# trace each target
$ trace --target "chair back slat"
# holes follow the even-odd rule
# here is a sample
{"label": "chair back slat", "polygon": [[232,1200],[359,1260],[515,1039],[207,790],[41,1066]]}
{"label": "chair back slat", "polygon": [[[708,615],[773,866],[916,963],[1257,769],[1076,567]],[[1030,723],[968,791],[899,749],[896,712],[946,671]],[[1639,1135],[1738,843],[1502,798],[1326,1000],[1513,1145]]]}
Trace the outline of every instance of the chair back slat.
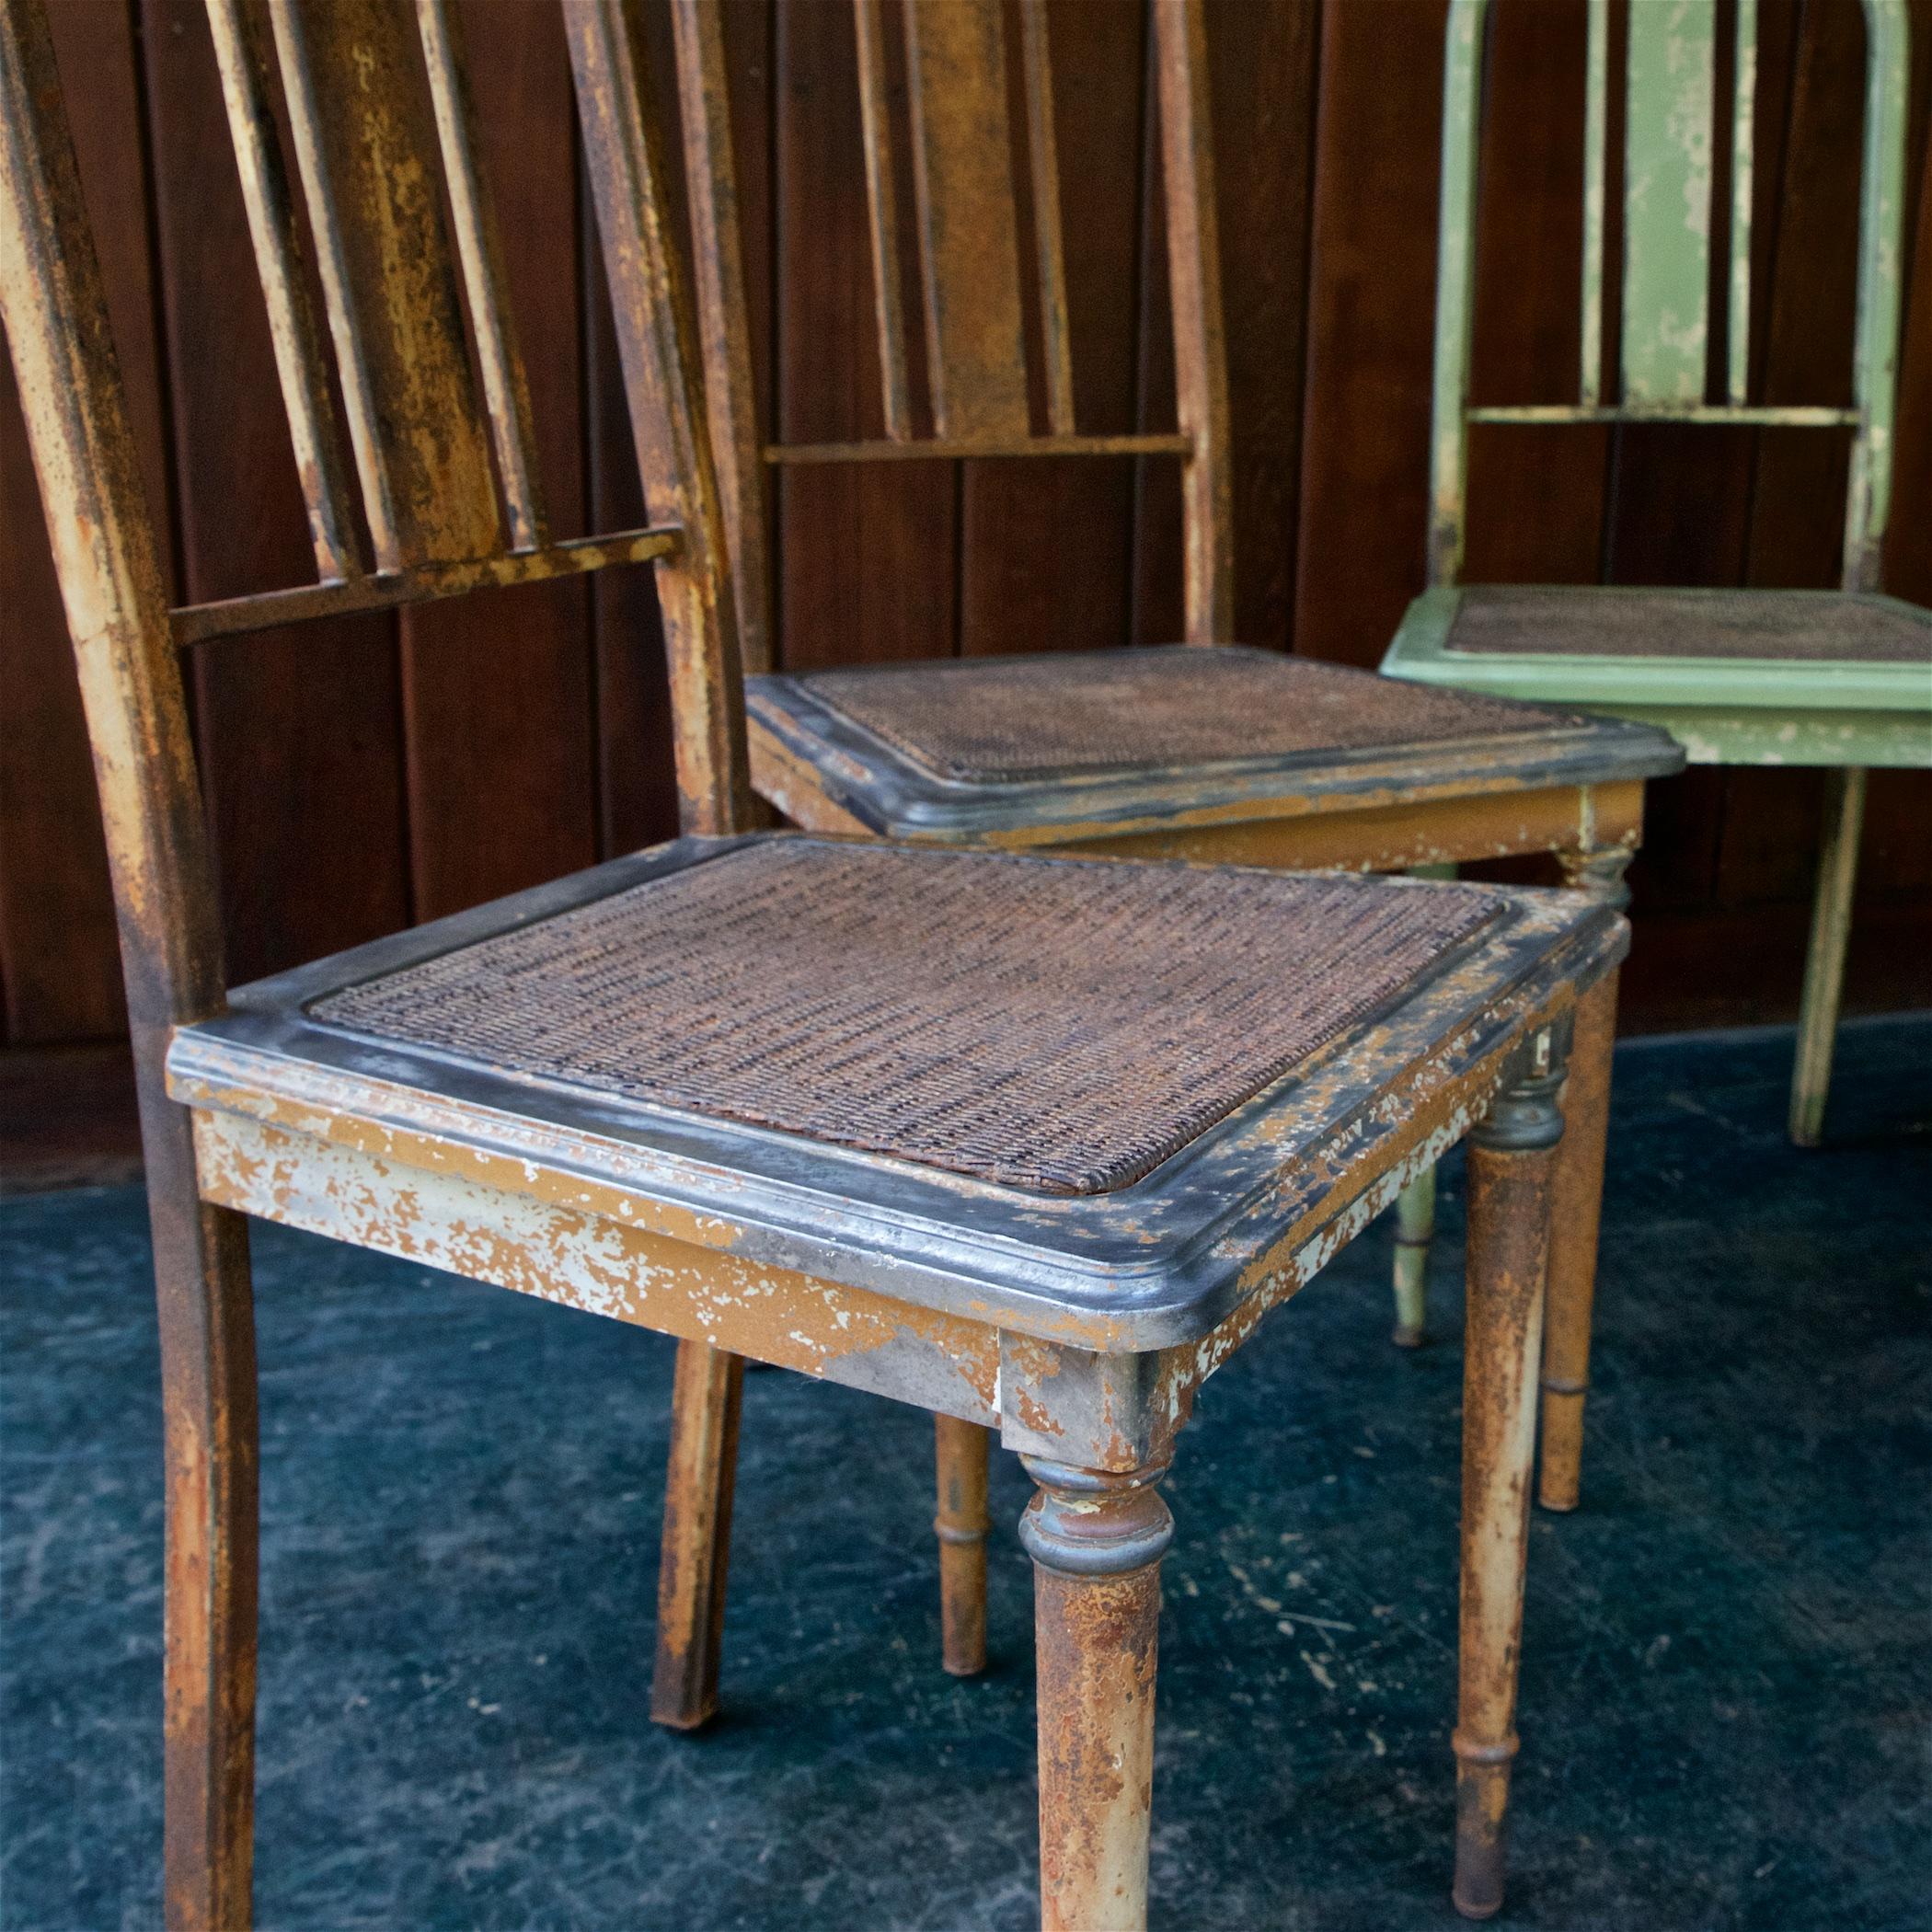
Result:
{"label": "chair back slat", "polygon": [[1735,0],[1736,11],[1732,109],[1731,190],[1726,396],[1731,405],[1743,405],[1748,398],[1749,382],[1755,113],[1758,27],[1757,0]]}
{"label": "chair back slat", "polygon": [[1716,0],[1641,0],[1628,9],[1621,359],[1625,403],[1695,404],[1703,400],[1708,357],[1709,262],[1713,180],[1713,112]]}
{"label": "chair back slat", "polygon": [[492,203],[485,189],[476,147],[458,9],[448,0],[417,0],[417,15],[463,277],[474,326],[492,438],[514,548],[534,549],[548,542],[548,527],[537,466],[530,401],[523,362],[516,348]]}
{"label": "chair back slat", "polygon": [[[1595,408],[1602,400],[1604,367],[1603,330],[1604,259],[1606,246],[1610,0],[1588,0],[1582,219],[1580,403]],[[1449,77],[1449,108],[1466,109],[1467,140],[1474,143],[1474,74],[1459,75],[1452,69]],[[1473,144],[1468,153],[1473,167]]]}
{"label": "chair back slat", "polygon": [[1030,431],[1006,79],[1006,57],[1000,0],[905,0],[908,75],[932,412],[937,433],[943,438],[1023,436]]}
{"label": "chair back slat", "polygon": [[385,571],[488,555],[503,542],[486,424],[471,368],[454,253],[440,192],[440,152],[428,86],[408,0],[269,0],[283,84],[376,561]]}
{"label": "chair back slat", "polygon": [[277,134],[263,24],[251,0],[209,0],[208,14],[255,252],[269,313],[272,342],[319,575],[327,581],[362,575],[367,567],[351,505],[348,457],[329,389],[327,346],[310,299],[307,268]]}
{"label": "chair back slat", "polygon": [[907,441],[914,435],[902,268],[898,250],[899,213],[889,119],[889,83],[881,0],[854,0],[861,127],[874,269],[873,281],[884,421],[887,435],[896,442]]}
{"label": "chair back slat", "polygon": [[1075,431],[1068,301],[1061,213],[1057,142],[1045,0],[1019,0],[1028,151],[1039,271],[1048,425],[1053,435],[1072,435]]}

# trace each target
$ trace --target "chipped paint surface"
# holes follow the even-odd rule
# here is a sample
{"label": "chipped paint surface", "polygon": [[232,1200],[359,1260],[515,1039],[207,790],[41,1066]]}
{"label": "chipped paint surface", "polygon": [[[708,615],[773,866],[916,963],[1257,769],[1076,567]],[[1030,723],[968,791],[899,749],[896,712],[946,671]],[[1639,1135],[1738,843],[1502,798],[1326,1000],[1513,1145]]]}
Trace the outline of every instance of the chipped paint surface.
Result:
{"label": "chipped paint surface", "polygon": [[855,1386],[874,1389],[982,1424],[993,1420],[997,1336],[978,1325],[645,1231],[604,1215],[514,1196],[454,1172],[425,1170],[234,1115],[202,1112],[196,1115],[196,1141],[203,1197],[233,1208],[524,1293]]}

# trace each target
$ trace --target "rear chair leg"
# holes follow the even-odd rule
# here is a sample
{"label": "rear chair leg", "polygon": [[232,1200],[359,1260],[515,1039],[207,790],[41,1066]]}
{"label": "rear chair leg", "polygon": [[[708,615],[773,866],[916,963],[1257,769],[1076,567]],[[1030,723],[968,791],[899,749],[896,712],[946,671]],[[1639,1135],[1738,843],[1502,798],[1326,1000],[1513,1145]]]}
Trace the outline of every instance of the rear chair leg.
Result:
{"label": "rear chair leg", "polygon": [[1497,1097],[1486,1120],[1468,1134],[1469,1240],[1465,1376],[1459,1709],[1453,1746],[1457,1762],[1457,1819],[1454,1903],[1466,1918],[1488,1918],[1501,1907],[1504,1893],[1508,1788],[1517,1741],[1513,1729],[1535,1422],[1535,1374],[1543,1315],[1550,1183],[1564,1121],[1557,1101],[1563,1069],[1546,1035],[1538,1042],[1542,1062]]}
{"label": "rear chair leg", "polygon": [[743,1373],[743,1359],[694,1340],[679,1343],[676,1363],[659,1591],[658,1636],[651,1708],[653,1721],[680,1730],[696,1730],[715,1715],[728,1564],[730,1529]]}
{"label": "rear chair leg", "polygon": [[196,1184],[190,1114],[158,1096],[158,1067],[152,1092],[144,1079],[143,1122],[160,1331],[166,1471],[164,1899],[167,1932],[244,1932],[250,1923],[259,1536],[257,1388],[252,1295],[244,1218],[201,1203]]}
{"label": "rear chair leg", "polygon": [[1397,1200],[1394,1280],[1397,1318],[1392,1339],[1398,1347],[1417,1348],[1426,1341],[1426,1281],[1429,1254],[1434,1233],[1437,1170],[1432,1166],[1405,1186]]}
{"label": "rear chair leg", "polygon": [[1848,767],[1831,775],[1825,805],[1823,832],[1800,1008],[1788,1121],[1789,1137],[1796,1146],[1813,1147],[1822,1140],[1843,984],[1868,776],[1863,768]]}
{"label": "rear chair leg", "polygon": [[953,1676],[972,1676],[983,1671],[986,1663],[986,1538],[989,1527],[987,1502],[990,1432],[981,1425],[942,1415],[935,1415],[938,1506],[934,1527],[939,1542],[943,1668]]}
{"label": "rear chair leg", "polygon": [[1083,1470],[1032,1456],[1023,1459],[1039,1489],[1020,1522],[1020,1537],[1035,1566],[1041,1932],[1145,1932],[1160,1559],[1172,1536],[1172,1517],[1156,1489],[1164,1467],[1118,1474]]}
{"label": "rear chair leg", "polygon": [[[1426,1341],[1426,1280],[1429,1253],[1435,1229],[1436,1178],[1433,1167],[1410,1182],[1398,1198],[1394,1262],[1395,1326],[1391,1339],[1398,1346],[1416,1349]],[[1408,868],[1408,876],[1420,880],[1455,880],[1458,867],[1453,862],[1427,862]]]}

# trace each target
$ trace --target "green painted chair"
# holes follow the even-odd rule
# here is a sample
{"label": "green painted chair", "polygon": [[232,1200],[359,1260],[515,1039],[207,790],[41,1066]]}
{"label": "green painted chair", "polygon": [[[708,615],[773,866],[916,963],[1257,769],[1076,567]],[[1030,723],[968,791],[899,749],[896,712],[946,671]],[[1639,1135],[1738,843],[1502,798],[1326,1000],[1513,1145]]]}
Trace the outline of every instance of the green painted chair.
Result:
{"label": "green painted chair", "polygon": [[[1471,408],[1467,397],[1474,272],[1475,193],[1485,0],[1451,0],[1446,61],[1427,591],[1412,604],[1381,667],[1390,675],[1652,721],[1673,731],[1693,763],[1829,767],[1833,773],[1802,1000],[1789,1117],[1793,1141],[1814,1145],[1822,1134],[1869,767],[1932,766],[1932,612],[1877,593],[1891,485],[1909,46],[1904,0],[1865,0],[1868,65],[1852,407],[1754,406],[1747,393],[1757,0],[1736,0],[1727,321],[1721,401],[1706,400],[1715,185],[1717,0],[1635,0],[1627,7],[1619,398],[1604,397],[1604,352],[1610,1],[1589,0],[1581,391],[1576,404]],[[1652,422],[1783,426],[1852,431],[1841,591],[1813,592],[1463,585],[1467,425]]]}

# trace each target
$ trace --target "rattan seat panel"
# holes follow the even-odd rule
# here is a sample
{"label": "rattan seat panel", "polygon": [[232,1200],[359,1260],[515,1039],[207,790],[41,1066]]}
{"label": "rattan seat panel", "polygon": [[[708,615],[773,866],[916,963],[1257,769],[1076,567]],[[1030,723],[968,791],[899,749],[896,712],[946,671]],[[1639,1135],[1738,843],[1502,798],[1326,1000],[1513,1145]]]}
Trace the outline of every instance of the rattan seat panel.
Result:
{"label": "rattan seat panel", "polygon": [[315,1019],[384,1041],[435,1050],[500,1073],[615,1094],[1041,1191],[1092,1194],[1134,1180],[1351,1025],[1380,1011],[1501,909],[1479,888],[898,848],[777,836],[314,1001]]}
{"label": "rattan seat panel", "polygon": [[1498,698],[1403,683],[1347,667],[1236,647],[1158,647],[1045,656],[941,661],[825,672],[798,680],[822,703],[888,742],[908,760],[940,777],[965,783],[1012,783],[1102,772],[1280,758],[1325,751],[1353,751],[1548,730],[1580,723],[1572,715]]}
{"label": "rattan seat panel", "polygon": [[1460,653],[1510,655],[1535,654],[1932,664],[1932,622],[1915,618],[1885,601],[1855,594],[1742,590],[1689,592],[1665,589],[1485,586],[1464,589],[1444,646]]}

